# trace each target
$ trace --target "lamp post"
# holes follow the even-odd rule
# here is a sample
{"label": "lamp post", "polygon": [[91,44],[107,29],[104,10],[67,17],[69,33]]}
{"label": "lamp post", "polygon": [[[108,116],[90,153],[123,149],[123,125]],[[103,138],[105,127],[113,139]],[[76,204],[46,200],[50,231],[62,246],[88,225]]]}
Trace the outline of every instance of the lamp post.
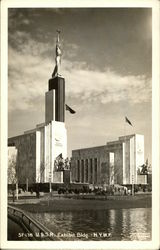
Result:
{"label": "lamp post", "polygon": [[134,196],[134,175],[132,175],[132,196]]}
{"label": "lamp post", "polygon": [[49,174],[49,192],[51,193],[52,192],[51,179],[51,171]]}
{"label": "lamp post", "polygon": [[18,181],[17,179],[16,186],[16,200],[18,200]]}
{"label": "lamp post", "polygon": [[18,188],[19,174],[19,167],[17,168],[16,181],[16,200],[18,200]]}
{"label": "lamp post", "polygon": [[26,190],[28,193],[28,178],[26,178]]}

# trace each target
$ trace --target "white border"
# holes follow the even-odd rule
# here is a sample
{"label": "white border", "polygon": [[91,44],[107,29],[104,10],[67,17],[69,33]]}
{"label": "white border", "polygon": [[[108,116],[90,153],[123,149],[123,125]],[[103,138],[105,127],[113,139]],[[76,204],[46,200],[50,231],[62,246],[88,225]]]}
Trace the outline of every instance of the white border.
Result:
{"label": "white border", "polygon": [[[1,66],[1,171],[1,237],[1,249],[75,249],[147,249],[159,249],[160,245],[159,238],[160,231],[159,230],[159,216],[160,212],[159,201],[159,182],[160,178],[159,165],[159,128],[160,130],[159,121],[159,67],[160,67],[159,58],[159,0],[150,0],[127,1],[117,0],[113,1],[109,0],[108,1],[100,0],[95,1],[91,0],[60,0],[40,0],[36,1],[30,0],[2,0],[1,5],[1,43],[2,47]],[[28,241],[23,242],[7,241],[7,191],[5,187],[7,187],[7,173],[6,169],[7,163],[7,148],[8,126],[7,122],[8,112],[8,92],[7,85],[8,79],[7,75],[8,69],[8,47],[8,40],[7,35],[8,25],[7,10],[12,7],[38,7],[42,8],[46,7],[148,7],[152,8],[153,14],[153,21],[152,28],[153,32],[152,36],[153,46],[153,60],[152,67],[153,65],[152,90],[152,151],[153,183],[153,195],[152,202],[153,206],[152,213],[152,241],[119,242],[114,241],[86,242],[79,242],[75,241],[71,242],[66,241],[64,242],[26,242]]]}

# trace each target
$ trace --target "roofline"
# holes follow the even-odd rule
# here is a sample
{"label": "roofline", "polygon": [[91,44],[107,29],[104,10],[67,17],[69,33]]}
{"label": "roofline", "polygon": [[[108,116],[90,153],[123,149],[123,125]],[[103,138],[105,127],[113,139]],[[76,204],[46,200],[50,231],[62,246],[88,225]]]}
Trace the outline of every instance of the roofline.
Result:
{"label": "roofline", "polygon": [[79,151],[83,150],[90,149],[98,148],[107,147],[106,143],[105,145],[97,146],[89,147],[85,148],[73,149],[72,152],[75,151]]}
{"label": "roofline", "polygon": [[100,148],[110,146],[113,144],[113,145],[116,144],[121,144],[123,139],[128,138],[130,138],[134,136],[139,135],[144,137],[144,135],[138,134],[129,134],[131,135],[126,135],[118,137],[118,140],[114,141],[106,142],[106,144],[105,145],[97,146],[83,148],[75,149],[72,150],[72,152],[77,151],[87,150],[88,148],[88,150],[91,149]]}
{"label": "roofline", "polygon": [[29,131],[27,134],[27,130],[26,133],[15,136],[11,137],[8,138],[8,141],[11,140],[18,138],[22,136],[27,136],[29,134],[32,134],[36,132],[36,131],[31,130],[33,131],[29,133]]}
{"label": "roofline", "polygon": [[122,140],[124,138],[131,138],[131,137],[139,135],[139,136],[143,136],[144,138],[144,135],[140,134],[129,134],[131,135],[126,135],[118,137],[119,140]]}

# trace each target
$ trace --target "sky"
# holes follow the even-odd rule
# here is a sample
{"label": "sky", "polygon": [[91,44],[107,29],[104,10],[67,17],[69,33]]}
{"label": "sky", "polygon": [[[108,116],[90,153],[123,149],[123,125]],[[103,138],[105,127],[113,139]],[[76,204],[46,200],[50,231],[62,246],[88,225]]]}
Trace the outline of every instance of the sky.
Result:
{"label": "sky", "polygon": [[[55,54],[56,30],[60,28],[61,32],[60,36],[62,55],[61,74],[65,78],[66,88],[66,103],[77,112],[73,115],[66,111],[65,125],[66,123],[68,142],[68,156],[71,156],[71,150],[76,149],[102,145],[105,145],[107,141],[117,140],[119,136],[136,133],[144,135],[145,143],[145,159],[148,158],[151,163],[151,133],[152,109],[151,105],[152,89],[152,13],[150,8],[63,8],[59,9],[51,8],[24,8],[14,8],[8,10],[8,137],[23,134],[24,130],[34,129],[36,125],[45,121],[45,92],[48,91],[48,81],[51,77],[55,64]],[[125,115],[132,122],[133,127],[125,122]]]}

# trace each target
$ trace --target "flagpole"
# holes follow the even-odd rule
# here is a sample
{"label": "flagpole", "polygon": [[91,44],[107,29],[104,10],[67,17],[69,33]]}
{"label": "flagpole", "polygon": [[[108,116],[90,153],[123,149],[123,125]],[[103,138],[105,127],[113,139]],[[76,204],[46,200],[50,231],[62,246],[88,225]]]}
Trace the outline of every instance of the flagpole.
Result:
{"label": "flagpole", "polygon": [[126,134],[126,122],[124,122],[124,137]]}
{"label": "flagpole", "polygon": [[124,165],[123,169],[123,173],[124,183],[126,183],[126,176],[125,172],[126,166],[126,120],[124,120],[124,144],[123,142],[124,145],[123,150],[124,148],[124,153],[123,151],[124,156],[124,160],[123,165]]}

